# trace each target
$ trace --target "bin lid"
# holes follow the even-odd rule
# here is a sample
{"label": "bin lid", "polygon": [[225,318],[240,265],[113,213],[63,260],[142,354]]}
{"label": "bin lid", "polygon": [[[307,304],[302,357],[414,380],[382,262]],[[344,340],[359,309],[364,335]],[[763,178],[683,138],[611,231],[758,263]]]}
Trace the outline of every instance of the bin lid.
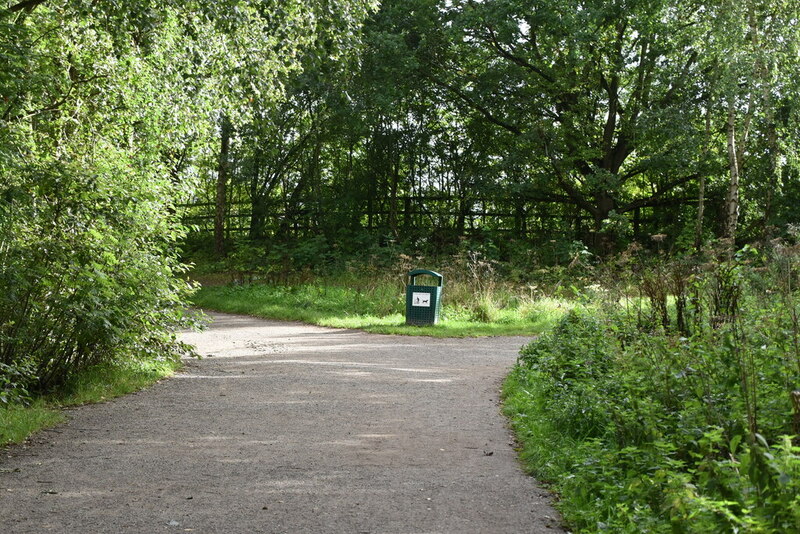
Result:
{"label": "bin lid", "polygon": [[422,269],[416,269],[409,272],[408,275],[411,280],[411,285],[414,285],[414,278],[419,275],[427,275],[432,276],[438,279],[438,285],[441,286],[443,282],[443,276],[436,272],[430,270]]}

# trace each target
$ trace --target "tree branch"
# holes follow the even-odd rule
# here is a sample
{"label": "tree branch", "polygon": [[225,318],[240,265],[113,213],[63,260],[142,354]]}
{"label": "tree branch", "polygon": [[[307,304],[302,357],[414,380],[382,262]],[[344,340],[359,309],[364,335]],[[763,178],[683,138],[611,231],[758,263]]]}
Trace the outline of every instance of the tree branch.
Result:
{"label": "tree branch", "polygon": [[455,95],[470,107],[476,110],[488,120],[494,124],[503,128],[517,135],[521,135],[522,131],[520,128],[512,124],[506,122],[494,116],[490,111],[459,89],[447,83],[437,79],[431,78],[433,83],[449,91]]}
{"label": "tree branch", "polygon": [[41,4],[46,3],[47,0],[25,0],[12,6],[6,9],[11,12],[18,12],[24,10],[29,12],[31,11]]}
{"label": "tree branch", "polygon": [[661,105],[664,106],[670,104],[677,90],[682,87],[689,73],[691,66],[697,61],[698,55],[698,51],[694,50],[689,56],[681,71],[681,73],[675,83],[671,85],[664,96],[661,100]]}
{"label": "tree branch", "polygon": [[495,33],[491,27],[487,27],[488,37],[488,41],[491,47],[497,51],[502,57],[514,63],[535,73],[548,82],[553,83],[554,79],[543,71],[542,69],[531,63],[527,60],[514,54],[512,50],[507,49],[499,42]]}
{"label": "tree branch", "polygon": [[630,109],[630,114],[627,118],[628,124],[634,125],[638,119],[641,109],[649,107],[649,87],[652,79],[651,77],[653,62],[649,59],[650,49],[650,38],[649,34],[646,39],[642,39],[639,55],[639,64],[637,68],[636,82],[632,93],[628,100],[628,105],[624,106]]}
{"label": "tree branch", "polygon": [[545,141],[545,152],[555,172],[557,180],[562,188],[566,192],[567,196],[571,198],[575,204],[595,216],[598,211],[596,207],[588,201],[586,199],[584,195],[565,177],[558,164],[555,157],[550,153],[549,146]]}
{"label": "tree branch", "polygon": [[72,82],[67,89],[66,93],[59,100],[55,101],[44,107],[13,118],[4,116],[4,120],[16,120],[14,121],[25,120],[39,114],[58,110],[63,105],[68,102],[74,90],[79,85],[92,82],[96,80],[109,77],[107,75],[102,75],[98,74],[87,78],[80,78]]}
{"label": "tree branch", "polygon": [[608,115],[604,128],[602,144],[603,155],[603,167],[607,169],[611,168],[613,154],[612,151],[612,146],[617,127],[617,121],[619,98],[618,90],[619,86],[619,77],[617,73],[612,74],[610,84],[601,72],[601,86],[605,89],[609,99]]}
{"label": "tree branch", "polygon": [[619,208],[619,212],[626,212],[631,211],[637,208],[663,205],[672,201],[674,199],[662,199],[663,195],[671,191],[678,186],[686,183],[692,180],[699,178],[699,173],[689,175],[679,178],[671,182],[648,197],[643,199],[638,199],[631,202],[624,206]]}

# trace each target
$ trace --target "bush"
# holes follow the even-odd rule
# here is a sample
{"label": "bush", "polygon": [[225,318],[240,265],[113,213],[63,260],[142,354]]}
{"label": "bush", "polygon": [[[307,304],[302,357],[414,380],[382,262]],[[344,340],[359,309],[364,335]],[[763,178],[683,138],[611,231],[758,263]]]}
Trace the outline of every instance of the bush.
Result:
{"label": "bush", "polygon": [[138,357],[173,358],[182,351],[173,331],[183,322],[183,298],[190,288],[175,276],[182,268],[170,251],[181,232],[171,221],[163,185],[119,178],[124,175],[112,164],[103,169],[86,169],[74,164],[54,163],[34,168],[18,168],[14,186],[0,190],[0,330],[0,383],[8,400],[23,400],[28,392],[48,390],[65,382],[71,375],[89,366],[124,359],[135,353]]}

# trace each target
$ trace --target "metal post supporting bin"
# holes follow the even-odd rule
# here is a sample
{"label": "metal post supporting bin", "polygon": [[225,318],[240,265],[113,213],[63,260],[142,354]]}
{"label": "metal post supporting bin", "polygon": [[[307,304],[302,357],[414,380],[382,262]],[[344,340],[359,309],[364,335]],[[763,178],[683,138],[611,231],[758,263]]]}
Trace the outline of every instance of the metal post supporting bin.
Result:
{"label": "metal post supporting bin", "polygon": [[[419,326],[430,325],[434,325],[438,322],[441,308],[441,296],[443,285],[443,276],[433,271],[421,269],[417,269],[408,273],[409,279],[409,283],[406,290],[406,324]],[[416,276],[425,275],[433,277],[437,279],[437,286],[416,285]]]}

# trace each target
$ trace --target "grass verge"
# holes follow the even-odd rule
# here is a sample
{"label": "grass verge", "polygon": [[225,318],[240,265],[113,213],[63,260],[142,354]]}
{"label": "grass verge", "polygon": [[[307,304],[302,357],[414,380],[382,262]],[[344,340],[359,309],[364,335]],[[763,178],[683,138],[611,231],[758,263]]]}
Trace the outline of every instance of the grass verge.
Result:
{"label": "grass verge", "polygon": [[62,409],[66,407],[102,402],[146,388],[156,382],[173,374],[180,366],[180,362],[164,361],[130,361],[113,365],[107,365],[91,368],[76,376],[58,391],[35,399],[27,405],[13,404],[0,406],[0,446],[22,442],[37,431],[57,425],[65,420]]}
{"label": "grass verge", "polygon": [[64,421],[64,417],[58,409],[50,406],[44,399],[37,399],[27,406],[15,404],[0,407],[0,446],[23,442],[27,437],[37,431],[54,426]]}
{"label": "grass verge", "polygon": [[272,319],[292,320],[329,327],[357,329],[373,333],[439,337],[522,336],[535,336],[552,327],[571,307],[570,302],[554,299],[515,299],[512,304],[497,305],[487,296],[472,305],[465,303],[448,304],[446,292],[440,321],[436,326],[420,327],[405,325],[405,297],[396,287],[379,285],[360,290],[356,288],[319,284],[304,284],[293,286],[277,286],[261,284],[249,284],[238,286],[213,286],[200,288],[193,297],[194,304],[199,307],[224,312],[245,314]]}
{"label": "grass verge", "polygon": [[619,309],[575,309],[554,328],[522,349],[517,364],[503,384],[503,406],[521,445],[520,456],[527,470],[560,495],[557,506],[572,530],[581,532],[656,533],[731,532],[768,533],[800,532],[800,455],[793,405],[798,360],[787,358],[785,349],[798,331],[792,331],[792,312],[753,313],[752,301],[742,300],[743,313],[735,325],[725,324],[712,328],[696,320],[691,337],[664,329],[654,308],[656,328],[649,328]]}

